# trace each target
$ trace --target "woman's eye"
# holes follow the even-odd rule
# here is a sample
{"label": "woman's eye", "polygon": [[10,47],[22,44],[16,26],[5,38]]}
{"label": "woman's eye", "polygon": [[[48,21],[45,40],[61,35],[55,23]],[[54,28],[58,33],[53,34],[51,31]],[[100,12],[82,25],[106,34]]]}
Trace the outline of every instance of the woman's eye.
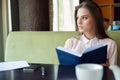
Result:
{"label": "woman's eye", "polygon": [[82,19],[85,20],[88,18],[85,16],[83,16]]}

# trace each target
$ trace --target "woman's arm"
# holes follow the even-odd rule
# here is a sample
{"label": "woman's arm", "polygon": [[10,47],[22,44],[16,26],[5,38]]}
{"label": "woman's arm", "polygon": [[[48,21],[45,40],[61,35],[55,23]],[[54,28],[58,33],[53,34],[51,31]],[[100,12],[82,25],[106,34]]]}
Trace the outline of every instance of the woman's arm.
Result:
{"label": "woman's arm", "polygon": [[109,51],[109,53],[107,53],[111,55],[108,55],[109,59],[110,66],[111,65],[116,65],[117,63],[117,44],[115,42],[110,46]]}

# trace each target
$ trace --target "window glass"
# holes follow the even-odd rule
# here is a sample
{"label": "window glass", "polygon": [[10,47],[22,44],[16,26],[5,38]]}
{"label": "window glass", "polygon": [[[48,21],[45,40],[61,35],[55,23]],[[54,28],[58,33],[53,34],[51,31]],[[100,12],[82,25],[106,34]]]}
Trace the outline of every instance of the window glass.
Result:
{"label": "window glass", "polygon": [[[53,12],[54,16],[53,14],[53,31],[73,31],[77,30],[75,29],[74,14],[75,6],[79,4],[79,0],[56,0],[58,1],[52,0],[56,2],[53,2],[53,8],[54,6]],[[59,5],[56,5],[57,4]]]}

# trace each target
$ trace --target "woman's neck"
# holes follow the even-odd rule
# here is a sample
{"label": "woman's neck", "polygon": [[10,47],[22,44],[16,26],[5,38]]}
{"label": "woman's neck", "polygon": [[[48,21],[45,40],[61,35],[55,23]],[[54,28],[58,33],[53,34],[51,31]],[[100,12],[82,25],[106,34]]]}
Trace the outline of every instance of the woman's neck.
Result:
{"label": "woman's neck", "polygon": [[95,33],[91,34],[92,33],[84,33],[85,37],[90,40],[91,39],[92,39],[97,35]]}

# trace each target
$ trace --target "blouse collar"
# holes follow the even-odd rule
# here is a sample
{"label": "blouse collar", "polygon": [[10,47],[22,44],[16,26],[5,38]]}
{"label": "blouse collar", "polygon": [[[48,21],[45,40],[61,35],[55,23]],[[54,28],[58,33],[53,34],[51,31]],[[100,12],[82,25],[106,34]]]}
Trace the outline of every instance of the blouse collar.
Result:
{"label": "blouse collar", "polygon": [[88,40],[90,39],[86,38],[87,37],[83,34],[81,37],[81,39],[84,43],[88,43],[91,42],[93,43],[99,40],[98,39],[97,37],[93,37],[95,38]]}

